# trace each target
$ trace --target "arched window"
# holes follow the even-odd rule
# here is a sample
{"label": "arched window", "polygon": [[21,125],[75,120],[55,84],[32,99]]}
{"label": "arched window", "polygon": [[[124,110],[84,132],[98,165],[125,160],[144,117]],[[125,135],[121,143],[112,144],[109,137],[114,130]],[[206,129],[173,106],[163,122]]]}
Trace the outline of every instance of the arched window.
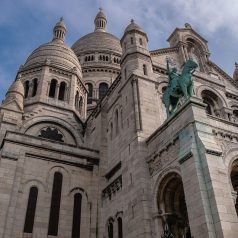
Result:
{"label": "arched window", "polygon": [[147,75],[147,67],[144,63],[143,65],[143,74],[146,75]]}
{"label": "arched window", "polygon": [[105,61],[105,56],[103,54],[103,61]]}
{"label": "arched window", "polygon": [[108,88],[108,84],[106,83],[100,83],[99,88],[99,99],[100,99],[106,95]]}
{"label": "arched window", "polygon": [[109,61],[109,57],[107,55],[106,57],[106,61]]}
{"label": "arched window", "polygon": [[83,100],[82,96],[80,96],[79,103],[79,112],[81,115],[83,108]]}
{"label": "arched window", "polygon": [[222,115],[220,110],[223,106],[223,104],[220,98],[213,92],[209,90],[203,90],[201,94],[202,98],[204,103],[207,104],[206,109],[205,109],[207,114],[219,117],[223,116]]}
{"label": "arched window", "polygon": [[236,109],[234,110],[233,111],[233,116],[234,122],[238,122],[238,110]]}
{"label": "arched window", "polygon": [[131,44],[133,44],[133,37],[129,38],[131,39]]}
{"label": "arched window", "polygon": [[76,193],[74,196],[74,200],[73,215],[72,233],[72,238],[80,238],[80,233],[81,217],[81,209],[82,197],[80,193]]}
{"label": "arched window", "polygon": [[24,233],[32,233],[33,231],[34,221],[36,208],[38,193],[38,188],[36,187],[31,187],[30,190],[29,195],[27,208],[25,220],[24,229]]}
{"label": "arched window", "polygon": [[118,228],[118,238],[123,238],[123,231],[122,218],[120,217],[117,218]]}
{"label": "arched window", "polygon": [[116,63],[116,59],[115,56],[113,60],[114,62],[115,63]]}
{"label": "arched window", "polygon": [[99,60],[102,60],[102,55],[100,55],[99,58]]}
{"label": "arched window", "polygon": [[77,90],[75,97],[75,107],[77,110],[78,106],[79,96],[79,92]]}
{"label": "arched window", "polygon": [[112,140],[113,136],[113,125],[111,121],[110,126],[110,137]]}
{"label": "arched window", "polygon": [[109,221],[108,224],[108,238],[113,238],[113,221]]}
{"label": "arched window", "polygon": [[27,98],[28,97],[29,87],[29,81],[27,81],[29,80],[25,81],[24,86],[24,98]]}
{"label": "arched window", "polygon": [[32,97],[34,97],[35,96],[37,92],[38,82],[37,78],[36,77],[33,81],[33,86]]}
{"label": "arched window", "polygon": [[92,104],[93,92],[93,85],[90,83],[86,83],[86,85],[88,88],[88,95],[87,102],[88,104]]}
{"label": "arched window", "polygon": [[50,213],[49,224],[48,231],[48,235],[57,236],[58,234],[59,215],[60,211],[61,194],[62,186],[63,175],[59,172],[55,172],[54,177],[52,192],[51,202]]}
{"label": "arched window", "polygon": [[66,87],[66,83],[65,82],[61,82],[60,85],[59,90],[59,94],[58,99],[60,100],[64,100]]}
{"label": "arched window", "polygon": [[116,108],[115,115],[115,121],[116,135],[117,135],[119,131],[119,121],[118,123],[119,119],[118,121],[119,115],[118,116],[118,111]]}
{"label": "arched window", "polygon": [[139,41],[140,45],[144,45],[143,44],[142,38],[139,38]]}
{"label": "arched window", "polygon": [[50,84],[49,97],[54,98],[55,96],[56,88],[57,84],[57,80],[56,79],[52,79]]}

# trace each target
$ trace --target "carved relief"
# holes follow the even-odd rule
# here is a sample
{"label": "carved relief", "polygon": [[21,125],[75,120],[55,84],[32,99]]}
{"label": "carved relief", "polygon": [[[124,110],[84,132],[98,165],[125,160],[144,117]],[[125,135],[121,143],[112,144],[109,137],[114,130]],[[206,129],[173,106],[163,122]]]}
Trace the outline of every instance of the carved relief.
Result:
{"label": "carved relief", "polygon": [[158,172],[162,171],[162,170],[174,161],[178,159],[179,151],[179,142],[178,138],[173,139],[175,140],[169,142],[157,151],[156,151],[151,155],[148,157],[147,162],[149,167],[149,171],[151,176]]}
{"label": "carved relief", "polygon": [[112,195],[116,193],[118,191],[122,189],[122,177],[121,175],[117,178],[102,191],[102,198],[105,199],[109,198],[110,201],[112,196]]}

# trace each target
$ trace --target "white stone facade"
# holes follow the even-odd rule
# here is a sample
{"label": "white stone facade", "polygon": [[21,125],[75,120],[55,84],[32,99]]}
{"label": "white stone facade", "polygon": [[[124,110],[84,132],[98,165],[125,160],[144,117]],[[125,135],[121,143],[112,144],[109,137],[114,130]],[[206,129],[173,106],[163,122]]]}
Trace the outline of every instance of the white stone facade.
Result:
{"label": "white stone facade", "polygon": [[[148,50],[146,33],[133,21],[129,24],[120,40],[106,31],[107,20],[101,9],[95,19],[95,31],[81,38],[70,48],[64,44],[66,28],[62,18],[54,28],[54,36],[52,42],[42,45],[32,53],[21,67],[0,108],[0,139],[1,143],[0,162],[0,237],[5,238],[150,238],[164,237],[191,238],[238,238],[238,99],[237,72],[233,79],[209,59],[209,52],[206,40],[186,24],[184,28],[176,28],[168,39],[170,47],[152,51]],[[166,59],[180,70],[185,61],[191,57],[200,65],[193,75],[194,89],[194,96],[187,101],[182,101],[180,106],[172,117],[166,119],[166,112],[162,100],[163,91],[168,83]],[[166,237],[166,232],[174,235]],[[101,86],[107,84],[108,88]]]}

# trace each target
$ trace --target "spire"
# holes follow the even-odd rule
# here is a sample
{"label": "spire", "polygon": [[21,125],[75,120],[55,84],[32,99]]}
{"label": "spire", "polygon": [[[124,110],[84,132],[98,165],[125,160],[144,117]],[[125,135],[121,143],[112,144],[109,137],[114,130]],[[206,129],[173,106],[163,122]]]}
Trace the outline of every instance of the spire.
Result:
{"label": "spire", "polygon": [[233,79],[237,81],[238,81],[238,64],[236,61],[235,63],[235,69],[233,75]]}
{"label": "spire", "polygon": [[8,90],[6,94],[5,100],[3,101],[2,106],[5,107],[11,108],[12,105],[13,107],[13,103],[14,101],[17,102],[18,106],[21,109],[19,110],[23,110],[23,105],[24,93],[24,89],[23,85],[21,81],[21,74],[18,74],[17,78],[12,84]]}
{"label": "spire", "polygon": [[59,22],[57,22],[53,30],[54,35],[53,40],[53,41],[62,42],[62,43],[64,42],[64,38],[66,33],[66,27],[64,22],[63,17],[61,17]]}
{"label": "spire", "polygon": [[95,18],[94,22],[95,26],[95,32],[104,32],[106,31],[106,27],[107,21],[105,14],[103,12],[102,8],[99,8],[99,11]]}

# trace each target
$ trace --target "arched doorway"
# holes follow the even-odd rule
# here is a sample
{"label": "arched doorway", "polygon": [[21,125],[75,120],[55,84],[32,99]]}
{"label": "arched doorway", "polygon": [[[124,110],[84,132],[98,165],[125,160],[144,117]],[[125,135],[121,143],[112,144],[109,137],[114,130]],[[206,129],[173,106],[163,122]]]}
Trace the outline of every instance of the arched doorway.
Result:
{"label": "arched doorway", "polygon": [[158,196],[158,208],[160,217],[162,220],[161,224],[162,224],[163,233],[162,237],[187,238],[191,238],[191,236],[188,217],[186,204],[183,186],[182,180],[180,176],[176,173],[170,173],[164,178],[160,184]]}
{"label": "arched doorway", "polygon": [[230,176],[231,177],[231,181],[233,189],[233,195],[235,207],[237,215],[238,217],[238,159],[234,161],[232,165],[232,168]]}

